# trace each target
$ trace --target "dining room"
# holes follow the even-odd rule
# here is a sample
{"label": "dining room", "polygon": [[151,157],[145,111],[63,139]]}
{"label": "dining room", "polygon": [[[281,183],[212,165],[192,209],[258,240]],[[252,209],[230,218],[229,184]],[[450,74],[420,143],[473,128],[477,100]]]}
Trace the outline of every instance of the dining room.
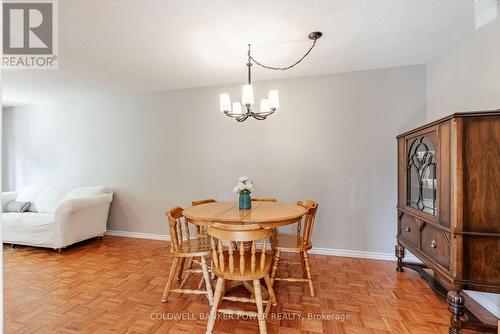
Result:
{"label": "dining room", "polygon": [[35,1],[7,0],[3,2],[4,49],[2,75],[1,153],[3,270],[3,333],[183,333],[448,333],[453,334],[498,333],[500,313],[500,174],[499,8],[497,0],[270,1],[42,0]]}

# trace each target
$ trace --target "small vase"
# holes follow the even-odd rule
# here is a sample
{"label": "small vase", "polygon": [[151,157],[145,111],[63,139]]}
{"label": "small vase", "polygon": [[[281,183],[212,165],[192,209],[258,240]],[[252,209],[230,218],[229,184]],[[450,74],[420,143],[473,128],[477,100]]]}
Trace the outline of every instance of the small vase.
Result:
{"label": "small vase", "polygon": [[251,209],[251,198],[249,193],[243,193],[239,195],[239,209],[242,210],[247,209]]}

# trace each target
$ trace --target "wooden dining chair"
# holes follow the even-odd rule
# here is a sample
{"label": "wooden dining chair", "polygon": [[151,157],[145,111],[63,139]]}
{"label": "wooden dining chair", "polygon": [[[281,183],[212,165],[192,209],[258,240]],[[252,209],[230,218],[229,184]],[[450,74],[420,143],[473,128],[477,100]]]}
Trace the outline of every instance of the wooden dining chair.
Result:
{"label": "wooden dining chair", "polygon": [[[302,220],[298,222],[297,229],[295,234],[280,233],[276,233],[271,240],[272,245],[275,251],[271,279],[271,284],[274,284],[275,280],[279,281],[300,282],[308,282],[311,296],[314,297],[315,293],[313,284],[309,259],[307,251],[312,248],[312,244],[311,240],[315,217],[318,207],[318,203],[309,199],[308,201],[300,201],[296,204],[303,207],[307,210],[303,220],[304,224],[302,229]],[[282,252],[287,253],[299,253],[303,271],[303,278],[283,278],[277,277],[281,255]]]}
{"label": "wooden dining chair", "polygon": [[206,199],[202,200],[192,201],[192,206],[196,206],[198,205],[210,203],[217,202],[215,199]]}
{"label": "wooden dining chair", "polygon": [[[205,294],[211,306],[213,302],[213,295],[206,258],[211,255],[210,241],[208,237],[199,237],[191,240],[188,221],[182,216],[183,209],[180,207],[176,207],[167,211],[166,215],[168,220],[170,232],[171,253],[174,257],[173,263],[170,272],[163,294],[162,302],[166,302],[170,292],[190,294]],[[179,280],[183,271],[183,264],[186,258],[200,258],[199,263],[202,269],[196,269],[188,268],[186,271],[187,273],[177,289],[171,289],[173,280],[176,274]],[[206,286],[205,290],[201,290],[202,282],[201,280],[196,290],[183,288],[192,273],[201,273],[203,277]]]}
{"label": "wooden dining chair", "polygon": [[266,202],[277,202],[277,199],[275,198],[252,198],[251,201],[254,201],[259,202],[257,201]]}
{"label": "wooden dining chair", "polygon": [[[211,241],[213,271],[218,277],[214,297],[214,302],[211,309],[206,333],[212,333],[218,313],[241,316],[256,317],[258,321],[260,333],[266,333],[266,316],[269,312],[271,305],[276,305],[276,299],[269,276],[273,254],[267,253],[267,241],[272,235],[272,229],[264,229],[256,225],[231,225],[215,223],[209,226],[208,231]],[[254,297],[249,298],[230,296],[224,296],[225,280],[238,281],[252,281]],[[227,300],[235,302],[255,303],[257,307],[257,312],[223,308],[219,308],[220,300]],[[263,301],[260,278],[265,279],[269,295],[269,300]],[[244,243],[251,243],[250,247],[246,247]],[[261,248],[257,250],[257,243],[261,244]],[[237,248],[233,247],[236,242]],[[264,304],[267,304],[264,311]],[[223,245],[227,243],[227,248]]]}
{"label": "wooden dining chair", "polygon": [[[206,199],[202,200],[192,201],[192,206],[196,206],[204,204],[218,202],[214,199]],[[206,236],[207,234],[206,232],[207,228],[206,226],[196,225],[196,232],[197,236]]]}
{"label": "wooden dining chair", "polygon": [[[252,198],[251,201],[260,202],[277,202],[277,199],[275,198]],[[276,234],[278,230],[276,227],[272,229],[274,235],[275,234]]]}

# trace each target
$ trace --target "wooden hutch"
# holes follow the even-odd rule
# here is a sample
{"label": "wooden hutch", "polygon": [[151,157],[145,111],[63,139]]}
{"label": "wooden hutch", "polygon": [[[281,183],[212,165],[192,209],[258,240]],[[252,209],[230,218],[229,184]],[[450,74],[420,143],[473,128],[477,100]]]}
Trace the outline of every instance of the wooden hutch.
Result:
{"label": "wooden hutch", "polygon": [[[462,328],[496,333],[496,326],[483,324],[465,307],[465,299],[461,290],[471,290],[500,293],[500,110],[480,112],[457,113],[397,136],[398,148],[398,223],[396,253],[397,261],[397,271],[402,272],[404,267],[409,267],[417,271],[430,282],[435,291],[447,295],[448,307],[451,313],[449,333],[462,333]],[[406,264],[403,260],[405,248],[422,261],[423,265]],[[424,268],[433,270],[432,276]]]}

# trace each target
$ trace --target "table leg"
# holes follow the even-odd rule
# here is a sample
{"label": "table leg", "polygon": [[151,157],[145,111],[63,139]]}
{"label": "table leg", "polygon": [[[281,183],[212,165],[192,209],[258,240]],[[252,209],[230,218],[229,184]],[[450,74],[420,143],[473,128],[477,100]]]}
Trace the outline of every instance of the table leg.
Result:
{"label": "table leg", "polygon": [[253,287],[252,284],[246,281],[243,281],[241,282],[244,287],[253,295],[251,296],[255,296],[255,292]]}
{"label": "table leg", "polygon": [[[242,286],[246,288],[252,295],[253,296],[255,296],[255,292],[251,283],[247,281],[232,281],[226,280],[225,289],[227,290],[231,290]],[[262,295],[266,300],[269,296],[268,291],[264,284],[261,287]]]}

